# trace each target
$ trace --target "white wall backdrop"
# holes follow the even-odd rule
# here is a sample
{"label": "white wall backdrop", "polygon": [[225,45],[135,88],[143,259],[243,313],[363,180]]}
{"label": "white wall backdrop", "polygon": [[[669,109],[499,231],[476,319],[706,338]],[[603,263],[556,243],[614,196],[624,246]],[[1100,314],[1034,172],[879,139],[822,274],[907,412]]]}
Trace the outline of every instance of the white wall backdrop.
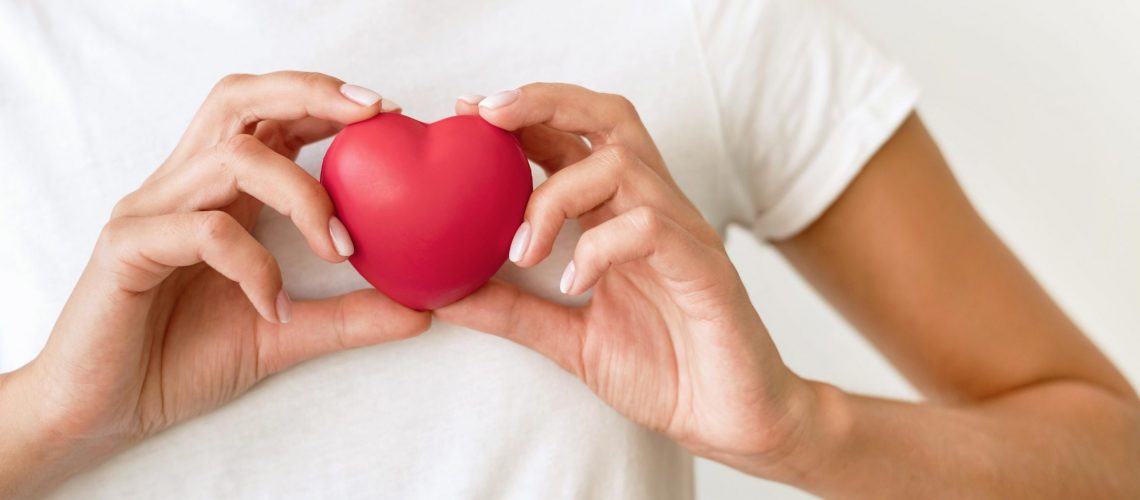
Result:
{"label": "white wall backdrop", "polygon": [[[1140,29],[1140,2],[1121,0],[1064,1],[1060,0],[962,0],[951,2],[896,0],[831,0],[887,52],[905,63],[925,88],[919,110],[977,208],[1059,302],[1136,384],[1140,385]],[[804,376],[825,379],[850,390],[895,397],[914,397],[914,391],[768,249],[751,242],[743,232],[730,237],[730,251],[787,362]],[[743,475],[713,462],[701,461],[696,471],[699,499],[807,498],[807,494]]]}

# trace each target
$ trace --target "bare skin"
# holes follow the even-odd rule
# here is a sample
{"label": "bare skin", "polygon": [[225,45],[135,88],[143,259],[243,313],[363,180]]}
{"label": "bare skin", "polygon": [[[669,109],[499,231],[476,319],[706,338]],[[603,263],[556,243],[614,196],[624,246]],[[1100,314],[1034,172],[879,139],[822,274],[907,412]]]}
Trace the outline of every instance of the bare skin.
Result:
{"label": "bare skin", "polygon": [[411,337],[430,325],[430,315],[409,310],[371,290],[315,301],[294,303],[285,295],[277,262],[250,234],[263,203],[292,218],[316,254],[331,262],[344,262],[352,243],[336,230],[331,201],[317,182],[292,161],[302,145],[332,135],[346,124],[376,115],[384,104],[353,102],[339,91],[343,82],[317,73],[280,72],[262,76],[234,75],[217,84],[172,154],[138,190],[124,198],[116,207],[44,350],[32,363],[0,379],[0,498],[32,496],[47,490],[66,477],[172,425],[211,410],[238,397],[261,379],[310,358],[344,349]]}
{"label": "bare skin", "polygon": [[[539,84],[489,98],[491,107],[457,103],[460,113],[477,113],[497,126],[519,131],[530,154],[553,175],[531,198],[526,217],[530,235],[518,264],[527,268],[546,258],[562,219],[578,217],[585,230],[574,254],[571,294],[594,290],[585,307],[568,309],[497,282],[436,315],[508,338],[546,354],[579,377],[604,400],[635,421],[667,435],[694,452],[747,472],[827,496],[853,498],[1013,498],[1132,497],[1140,494],[1140,403],[1126,380],[1055,305],[970,206],[917,116],[907,120],[840,198],[816,223],[776,247],[931,399],[916,405],[851,395],[823,383],[801,379],[784,366],[714,233],[674,184],[632,107],[623,99],[570,86]],[[566,135],[588,137],[592,149]]]}
{"label": "bare skin", "polygon": [[[781,252],[930,398],[920,405],[862,397],[795,375],[782,361],[713,228],[679,189],[632,105],[621,97],[562,84],[532,84],[517,90],[457,102],[457,109],[518,133],[528,154],[552,175],[531,198],[511,259],[528,268],[546,259],[563,221],[576,217],[585,230],[561,283],[565,294],[593,293],[584,307],[569,307],[544,300],[506,283],[494,282],[456,304],[434,311],[439,318],[514,340],[553,359],[630,420],[663,433],[698,455],[829,497],[1127,497],[1140,495],[1140,403],[1128,383],[1062,313],[974,212],[918,118],[910,118],[827,212],[804,232],[777,245]],[[354,103],[338,93],[340,81],[321,75],[286,73],[230,79],[210,97],[175,153],[141,189],[121,202],[43,353],[30,365],[1,378],[0,494],[32,495],[156,431],[230,401],[262,377],[305,359],[344,348],[406,338],[427,328],[427,316],[403,309],[372,291],[298,305],[283,297],[276,264],[248,234],[259,200],[292,217],[316,254],[334,262],[344,260],[327,194],[300,177],[291,159],[300,145],[379,112],[380,102]]]}

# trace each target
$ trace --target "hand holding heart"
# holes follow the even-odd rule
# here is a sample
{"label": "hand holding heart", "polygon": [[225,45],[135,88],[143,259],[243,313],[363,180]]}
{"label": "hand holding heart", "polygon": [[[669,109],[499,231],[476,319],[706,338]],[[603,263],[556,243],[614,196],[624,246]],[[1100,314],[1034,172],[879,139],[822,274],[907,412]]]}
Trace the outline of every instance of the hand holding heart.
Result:
{"label": "hand holding heart", "polygon": [[534,84],[483,99],[471,98],[456,103],[459,114],[478,114],[494,125],[517,132],[525,152],[551,175],[532,195],[511,250],[511,259],[526,268],[545,260],[565,219],[577,218],[585,230],[561,279],[561,291],[573,295],[593,291],[585,307],[568,307],[538,298],[509,284],[493,281],[466,299],[436,310],[437,317],[513,340],[545,355],[578,377],[602,399],[632,420],[667,435],[696,453],[756,472],[774,464],[797,446],[813,403],[813,390],[783,365],[716,233],[677,186],[632,105],[622,97],[597,93],[572,85]]}
{"label": "hand holding heart", "polygon": [[[7,456],[20,456],[19,466],[0,469],[0,484],[14,485],[2,494],[31,495],[140,439],[234,399],[268,375],[324,353],[411,337],[430,326],[430,314],[407,309],[374,290],[294,304],[284,291],[276,259],[250,235],[263,204],[290,218],[318,257],[334,263],[354,254],[354,245],[324,188],[293,162],[300,148],[397,106],[369,90],[315,73],[279,72],[260,76],[236,75],[225,78],[211,92],[173,152],[140,188],[119,202],[44,349],[29,365],[0,377],[0,402],[17,402],[22,410],[0,424],[21,440],[5,443]],[[477,114],[492,124],[516,133],[525,153],[553,175],[532,194],[510,250],[510,259],[527,268],[546,258],[565,218],[578,218],[586,230],[561,281],[564,293],[594,292],[585,308],[564,307],[494,280],[460,302],[435,310],[440,318],[506,337],[543,353],[579,377],[604,400],[631,419],[671,437],[697,453],[757,472],[799,444],[814,401],[811,389],[783,365],[728,258],[718,236],[678,188],[632,106],[622,98],[567,85],[536,84],[457,107],[460,114]]]}
{"label": "hand holding heart", "polygon": [[266,376],[325,353],[413,336],[429,327],[430,315],[408,310],[373,290],[293,304],[283,289],[277,261],[250,233],[263,203],[291,218],[314,252],[329,262],[341,262],[354,250],[325,190],[293,161],[301,146],[332,135],[346,125],[395,107],[371,91],[316,73],[280,72],[261,76],[235,75],[223,79],[208,96],[173,152],[139,189],[119,202],[44,349],[32,363],[0,377],[0,402],[22,408],[19,414],[0,423],[21,440],[0,443],[11,458],[13,446],[24,446],[17,468],[0,467],[0,497],[29,495],[135,441],[236,398]]}

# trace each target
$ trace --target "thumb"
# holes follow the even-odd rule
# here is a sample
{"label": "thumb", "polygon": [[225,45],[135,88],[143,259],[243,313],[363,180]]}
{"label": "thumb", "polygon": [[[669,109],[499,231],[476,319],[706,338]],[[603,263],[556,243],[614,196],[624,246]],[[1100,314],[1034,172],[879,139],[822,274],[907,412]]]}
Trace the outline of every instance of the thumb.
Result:
{"label": "thumb", "polygon": [[455,303],[435,310],[435,315],[441,320],[475,329],[505,338],[532,349],[549,358],[580,378],[584,377],[582,355],[586,331],[584,318],[580,309],[571,308],[542,299],[507,283],[493,279],[473,294]]}
{"label": "thumb", "polygon": [[324,355],[349,349],[411,338],[427,330],[431,322],[430,314],[409,309],[393,301],[375,290],[368,289],[326,299],[298,302],[293,305],[293,318],[289,323],[273,325],[263,322],[271,327],[258,331],[258,379],[284,370],[296,364]]}

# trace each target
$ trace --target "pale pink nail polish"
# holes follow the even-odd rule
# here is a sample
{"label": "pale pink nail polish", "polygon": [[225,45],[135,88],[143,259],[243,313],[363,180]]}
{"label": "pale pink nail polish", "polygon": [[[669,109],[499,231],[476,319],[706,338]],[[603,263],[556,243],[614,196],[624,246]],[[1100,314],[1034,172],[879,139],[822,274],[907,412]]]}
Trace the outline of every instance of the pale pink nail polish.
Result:
{"label": "pale pink nail polish", "polygon": [[525,254],[530,238],[530,227],[529,223],[524,221],[519,227],[514,236],[509,249],[509,259],[515,263],[520,262]]}
{"label": "pale pink nail polish", "polygon": [[559,287],[561,292],[564,294],[568,294],[574,282],[575,274],[575,265],[573,261],[570,261],[564,271],[561,278]]}
{"label": "pale pink nail polish", "polygon": [[479,102],[479,106],[485,109],[492,110],[506,106],[517,101],[520,95],[520,91],[516,89],[514,90],[502,91],[495,93]]}
{"label": "pale pink nail polish", "polygon": [[383,98],[381,101],[381,112],[390,112],[402,109],[402,107],[396,102],[387,98]]}
{"label": "pale pink nail polish", "polygon": [[476,105],[480,103],[486,96],[476,94],[467,95],[459,96],[458,99],[468,104]]}
{"label": "pale pink nail polish", "polygon": [[348,232],[346,226],[336,217],[334,216],[329,219],[329,231],[335,248],[338,254],[343,257],[348,257],[354,254],[354,245]]}
{"label": "pale pink nail polish", "polygon": [[286,291],[283,288],[279,293],[276,300],[276,309],[278,321],[283,324],[289,323],[292,318],[292,303]]}
{"label": "pale pink nail polish", "polygon": [[381,94],[361,86],[346,83],[340,87],[340,91],[345,97],[362,106],[371,106],[381,100]]}

